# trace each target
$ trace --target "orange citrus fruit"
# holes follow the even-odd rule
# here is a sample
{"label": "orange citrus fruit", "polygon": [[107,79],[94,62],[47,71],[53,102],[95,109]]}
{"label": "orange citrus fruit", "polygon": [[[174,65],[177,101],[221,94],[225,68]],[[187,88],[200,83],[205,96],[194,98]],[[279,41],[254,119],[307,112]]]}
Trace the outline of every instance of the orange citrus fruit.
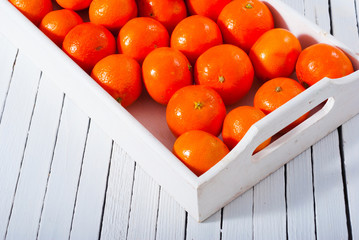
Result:
{"label": "orange citrus fruit", "polygon": [[186,4],[191,15],[200,15],[205,16],[212,19],[213,21],[217,21],[217,19],[219,15],[222,10],[231,0],[214,0],[210,1],[206,0],[186,0]]}
{"label": "orange citrus fruit", "polygon": [[131,19],[137,16],[137,6],[135,0],[93,0],[90,5],[89,10],[89,17],[90,21],[96,24],[100,24],[104,26],[111,31],[117,34],[121,27],[122,27]]}
{"label": "orange citrus fruit", "polygon": [[198,130],[193,130],[185,133],[180,136],[175,142],[173,147],[173,151],[176,156],[194,173],[199,176],[206,172],[224,157],[229,151],[226,145],[218,138],[206,132]]}
{"label": "orange citrus fruit", "polygon": [[[228,113],[224,120],[222,133],[223,141],[229,149],[233,149],[242,139],[253,124],[264,117],[266,115],[259,109],[254,107],[248,106],[241,106],[234,109]],[[261,150],[269,144],[272,138],[269,138],[255,149],[255,153]]]}
{"label": "orange citrus fruit", "polygon": [[41,21],[46,14],[53,10],[53,6],[51,0],[9,0],[9,2],[13,5],[24,15],[34,24],[37,26],[41,23]]}
{"label": "orange citrus fruit", "polygon": [[66,36],[63,43],[63,50],[82,68],[89,73],[98,61],[107,56],[115,53],[116,49],[116,42],[114,37],[109,30],[102,26],[87,22],[80,24],[74,27]]}
{"label": "orange citrus fruit", "polygon": [[133,103],[140,95],[142,90],[141,69],[137,61],[125,55],[121,54],[114,54],[106,57],[99,61],[92,70],[91,77],[97,82],[114,98],[124,107],[126,107]]}
{"label": "orange citrus fruit", "polygon": [[85,9],[89,7],[92,1],[93,0],[56,0],[56,1],[62,8],[69,9],[76,11]]}
{"label": "orange citrus fruit", "polygon": [[66,9],[62,9],[60,10],[56,10],[50,12],[43,18],[39,27],[42,32],[46,35],[56,44],[61,47],[64,39],[68,32],[73,28],[83,22],[82,18],[78,14],[72,10]]}
{"label": "orange citrus fruit", "polygon": [[296,66],[296,73],[299,81],[303,84],[308,86],[312,85],[320,80],[325,77],[332,78],[338,78],[343,77],[353,72],[353,68],[352,64],[350,60],[344,52],[338,48],[324,43],[320,43],[318,44],[314,44],[303,50],[298,59]]}
{"label": "orange citrus fruit", "polygon": [[194,74],[196,83],[202,85],[206,85],[216,90],[220,95],[226,105],[229,105],[235,103],[248,93],[252,85],[254,74],[253,67],[247,54],[241,49],[233,45],[227,44],[224,44],[215,46],[209,49],[198,58],[195,67]]}
{"label": "orange citrus fruit", "polygon": [[185,86],[192,84],[192,76],[190,63],[187,59],[182,53],[175,49],[167,47],[161,47],[163,48],[158,48],[149,53],[145,59],[142,66],[142,71],[144,83],[148,92],[153,99],[157,102],[161,104],[167,104],[172,95],[179,89]]}
{"label": "orange citrus fruit", "polygon": [[139,12],[139,16],[144,17],[151,17],[155,19],[161,23],[165,26],[169,33],[171,33],[177,24],[183,19],[187,17],[187,13],[186,6],[183,0],[169,0],[165,1],[161,0],[137,0],[137,3]]}
{"label": "orange citrus fruit", "polygon": [[253,64],[256,76],[260,79],[265,81],[271,79],[278,77],[289,77],[294,70],[297,59],[302,49],[299,41],[292,33],[285,29],[279,28],[275,28],[264,33],[255,43],[252,47],[250,51],[249,56]]}
{"label": "orange citrus fruit", "polygon": [[159,22],[153,18],[145,17],[139,17],[130,20],[122,27],[119,33],[117,42],[119,51],[133,58],[142,64],[143,61],[148,54],[153,50],[160,47],[165,47],[169,46],[169,36],[168,32],[164,26]]}
{"label": "orange citrus fruit", "polygon": [[233,1],[224,7],[220,14],[218,18],[217,23],[222,33],[224,42],[227,43],[233,44],[241,48],[248,53],[250,49],[260,36],[267,31],[274,28],[274,23],[272,15],[270,11],[266,5],[259,0],[237,0]]}
{"label": "orange citrus fruit", "polygon": [[168,103],[166,110],[166,118],[168,126],[175,136],[179,136],[185,132],[192,130],[202,130],[212,134],[213,135],[218,136],[221,130],[223,121],[226,114],[225,106],[220,96],[216,91],[209,87],[200,85],[190,85],[182,88],[175,92]]}
{"label": "orange citrus fruit", "polygon": [[222,36],[220,30],[217,25],[214,21],[206,17],[198,15],[194,15],[186,18],[179,22],[173,31],[171,37],[171,47],[177,49],[186,55],[190,63],[194,65],[197,58],[204,52],[208,49],[212,47],[217,45],[222,44]]}

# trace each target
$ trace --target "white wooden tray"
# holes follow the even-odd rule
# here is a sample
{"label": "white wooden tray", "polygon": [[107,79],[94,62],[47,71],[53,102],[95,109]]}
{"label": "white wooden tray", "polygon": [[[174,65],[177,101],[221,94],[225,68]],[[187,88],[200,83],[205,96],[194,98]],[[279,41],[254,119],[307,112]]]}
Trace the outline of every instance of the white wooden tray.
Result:
{"label": "white wooden tray", "polygon": [[[198,221],[202,221],[290,160],[359,112],[359,97],[356,93],[359,88],[359,71],[340,79],[324,79],[255,124],[240,143],[221,161],[202,176],[197,177],[178,160],[171,152],[174,139],[165,122],[165,108],[152,101],[144,93],[140,100],[126,110],[113,99],[64,53],[6,0],[0,0],[0,32],[4,35],[17,47],[34,61],[43,71],[47,75],[112,138],[126,150],[145,171],[149,174],[192,216]],[[275,19],[276,27],[287,28],[300,39],[303,48],[317,42],[323,42],[340,47],[348,54],[356,70],[359,70],[359,57],[342,44],[281,2],[274,0],[263,1],[269,6]],[[255,148],[268,137],[272,136],[308,111],[311,111],[311,116],[303,123],[285,135],[275,137],[275,141],[259,153],[252,155]],[[252,104],[253,95],[259,84],[255,83],[249,95],[238,104]]]}

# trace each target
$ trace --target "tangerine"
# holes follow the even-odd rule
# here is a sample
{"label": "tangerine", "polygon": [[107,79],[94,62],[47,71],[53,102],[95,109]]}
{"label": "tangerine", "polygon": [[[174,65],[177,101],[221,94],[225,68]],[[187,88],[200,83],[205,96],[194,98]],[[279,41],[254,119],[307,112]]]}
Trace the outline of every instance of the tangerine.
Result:
{"label": "tangerine", "polygon": [[61,47],[64,39],[68,32],[74,27],[84,22],[81,17],[77,13],[72,10],[66,9],[61,9],[59,10],[51,11],[43,18],[39,27],[42,32],[46,35],[57,45]]}
{"label": "tangerine", "polygon": [[202,130],[212,134],[213,135],[218,136],[221,130],[223,121],[226,114],[225,106],[220,96],[216,91],[209,87],[201,85],[191,85],[182,88],[175,92],[169,101],[166,110],[166,117],[167,123],[170,129],[175,136],[178,136],[190,130]]}
{"label": "tangerine", "polygon": [[192,84],[192,77],[191,66],[184,54],[177,50],[172,48],[166,47],[161,47],[163,48],[158,48],[149,53],[145,59],[142,66],[142,70],[144,83],[148,92],[153,99],[157,102],[161,104],[167,104],[172,95],[179,89],[185,86]]}
{"label": "tangerine", "polygon": [[225,6],[221,12],[218,18],[217,23],[222,32],[223,38],[225,43],[233,44],[241,48],[248,53],[250,49],[262,34],[269,30],[274,28],[274,22],[273,17],[270,11],[266,5],[262,2],[258,0],[236,0],[238,1],[233,1]]}
{"label": "tangerine", "polygon": [[298,79],[301,83],[305,85],[310,86],[314,84],[320,80],[325,77],[332,78],[338,78],[346,76],[354,71],[352,64],[350,60],[343,51],[336,47],[322,43],[314,44],[303,50],[298,59],[296,66],[296,72]]}
{"label": "tangerine", "polygon": [[152,18],[146,17],[139,17],[130,20],[122,27],[119,33],[117,42],[119,51],[133,58],[142,64],[143,61],[148,54],[153,50],[160,47],[165,47],[169,46],[169,36],[168,32],[164,26],[158,21]]}
{"label": "tangerine", "polygon": [[212,47],[223,43],[222,40],[222,36],[220,30],[215,22],[209,18],[202,16],[198,15],[194,15],[186,18],[179,22],[173,31],[171,37],[171,47],[177,49],[186,55],[190,63],[194,65],[197,58],[204,52],[208,49]]}
{"label": "tangerine", "polygon": [[96,24],[100,24],[104,26],[111,31],[117,34],[121,27],[122,27],[131,19],[137,16],[137,6],[135,0],[93,0],[90,5],[89,10],[89,17],[90,21]]}
{"label": "tangerine", "polygon": [[41,21],[46,14],[53,10],[53,6],[51,0],[9,0],[9,2],[13,5],[26,17],[34,24],[37,26],[41,23]]}
{"label": "tangerine", "polygon": [[165,1],[161,0],[137,0],[137,4],[139,12],[139,16],[144,17],[151,17],[155,19],[161,23],[165,26],[169,33],[171,33],[177,24],[183,19],[187,16],[187,11],[186,6],[183,0],[169,0]]}
{"label": "tangerine", "polygon": [[63,50],[82,68],[89,73],[98,61],[107,56],[115,53],[116,49],[116,42],[114,37],[109,30],[108,30],[103,26],[88,22],[87,23],[83,23],[76,26],[67,34],[63,42]]}
{"label": "tangerine", "polygon": [[91,77],[124,107],[131,105],[140,95],[142,90],[141,69],[137,61],[125,55],[121,54],[114,54],[106,57],[99,61],[94,67],[91,73]]}
{"label": "tangerine", "polygon": [[252,85],[254,74],[253,66],[247,54],[241,49],[236,46],[228,44],[223,44],[221,45],[215,46],[209,49],[200,56],[195,65],[194,76],[197,84],[206,85],[216,90],[220,95],[226,105],[229,105],[235,103],[248,93]]}
{"label": "tangerine", "polygon": [[[242,139],[253,124],[264,117],[266,115],[259,109],[254,107],[248,106],[241,106],[234,109],[228,113],[224,120],[222,133],[223,141],[229,149],[233,149]],[[270,144],[271,137],[257,147],[254,152],[258,152]]]}
{"label": "tangerine", "polygon": [[275,78],[280,77],[289,77],[294,70],[297,59],[302,49],[299,41],[292,33],[285,29],[279,28],[275,28],[264,33],[255,43],[252,47],[250,51],[249,56],[253,64],[256,76],[260,79],[264,81]]}
{"label": "tangerine", "polygon": [[205,16],[213,20],[213,21],[217,21],[217,19],[219,15],[222,10],[231,0],[214,0],[210,1],[204,0],[186,0],[186,4],[191,15],[200,15]]}
{"label": "tangerine", "polygon": [[229,151],[226,145],[218,138],[206,132],[198,130],[193,130],[185,133],[180,136],[175,142],[173,148],[173,153],[195,174],[199,176],[206,172],[224,157]]}
{"label": "tangerine", "polygon": [[[306,89],[299,83],[293,79],[280,77],[281,78],[276,78],[268,81],[261,86],[257,91],[254,98],[254,107],[258,108],[267,115],[272,112],[276,109],[296,96]],[[298,125],[302,122],[308,117],[309,113],[306,113],[294,122],[284,129],[284,132],[286,132]]]}
{"label": "tangerine", "polygon": [[57,3],[63,8],[72,10],[76,11],[85,9],[89,7],[92,1],[93,0],[56,0]]}

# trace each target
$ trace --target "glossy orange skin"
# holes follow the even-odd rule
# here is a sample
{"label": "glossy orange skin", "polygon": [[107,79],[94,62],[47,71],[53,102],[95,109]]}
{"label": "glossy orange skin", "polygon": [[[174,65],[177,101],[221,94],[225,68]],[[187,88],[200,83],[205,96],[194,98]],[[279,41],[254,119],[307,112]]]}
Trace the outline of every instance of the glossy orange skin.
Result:
{"label": "glossy orange skin", "polygon": [[102,26],[87,22],[78,25],[71,30],[66,36],[63,43],[63,50],[82,68],[87,72],[90,73],[92,69],[98,61],[107,56],[115,53],[116,49],[116,42],[114,37],[109,30]]}
{"label": "glossy orange skin", "polygon": [[93,0],[90,5],[89,10],[89,18],[91,22],[102,25],[114,33],[117,34],[121,27],[125,25],[129,20],[137,16],[137,6],[135,0]]}
{"label": "glossy orange skin", "polygon": [[248,53],[250,49],[253,45],[258,39],[261,35],[269,30],[274,28],[274,23],[272,15],[270,11],[266,5],[262,2],[258,0],[237,0],[233,1],[224,7],[220,14],[218,18],[217,23],[222,33],[224,42],[232,44],[237,46],[241,48]]}
{"label": "glossy orange skin", "polygon": [[153,99],[158,103],[166,105],[174,93],[181,88],[192,84],[193,80],[192,77],[191,66],[188,60],[182,53],[175,49],[167,47],[161,47],[163,48],[158,48],[149,53],[145,59],[142,66],[142,72],[144,83],[148,92]]}
{"label": "glossy orange skin", "polygon": [[213,21],[217,21],[217,19],[219,15],[222,10],[231,0],[214,0],[210,1],[206,0],[186,0],[186,4],[191,15],[200,15],[205,16],[212,19]]}
{"label": "glossy orange skin", "polygon": [[[241,106],[234,109],[228,113],[224,120],[222,133],[223,141],[229,149],[233,149],[242,139],[253,124],[264,117],[266,116],[262,111],[257,108],[249,106]],[[270,144],[271,137],[257,147],[254,152],[258,152]]]}
{"label": "glossy orange skin", "polygon": [[312,45],[307,48],[303,50],[298,59],[296,66],[296,73],[299,81],[304,85],[311,86],[320,80],[325,77],[332,78],[338,78],[343,77],[353,72],[353,68],[352,64],[350,60],[343,51],[336,47],[322,43]]}
{"label": "glossy orange skin", "polygon": [[57,3],[63,8],[72,10],[76,11],[85,9],[89,7],[92,1],[93,0],[56,0]]}
{"label": "glossy orange skin", "polygon": [[186,18],[181,21],[175,28],[172,33],[171,38],[171,47],[177,49],[186,55],[191,64],[195,65],[195,62],[200,55],[208,49],[212,47],[223,43],[222,38],[221,32],[216,23],[212,20],[206,17],[198,15],[194,15]]}
{"label": "glossy orange skin", "polygon": [[200,85],[190,85],[192,86],[187,86],[180,89],[173,95],[168,103],[166,110],[166,117],[167,123],[170,129],[175,136],[178,136],[190,130],[202,130],[212,134],[213,135],[218,136],[221,130],[223,121],[226,114],[225,106],[219,94],[214,90],[209,87]]}
{"label": "glossy orange skin", "polygon": [[55,10],[50,12],[43,18],[39,27],[41,31],[51,39],[54,43],[60,47],[62,47],[62,44],[65,37],[70,30],[83,22],[82,18],[78,14],[72,10],[66,9],[59,10]]}
{"label": "glossy orange skin", "polygon": [[260,79],[264,81],[275,78],[280,77],[289,77],[294,70],[296,62],[300,53],[302,49],[299,40],[291,33],[287,30],[279,28],[275,28],[264,33],[256,42],[252,47],[250,51],[249,56],[253,64],[256,76]]}
{"label": "glossy orange skin", "polygon": [[53,10],[53,6],[51,0],[9,0],[9,2],[13,5],[24,15],[34,24],[37,26],[41,23],[41,21],[46,14]]}
{"label": "glossy orange skin", "polygon": [[183,19],[187,16],[187,11],[186,6],[183,0],[165,0],[167,1],[159,0],[137,0],[137,4],[139,12],[139,16],[144,17],[151,17],[155,19],[161,23],[165,26],[169,33],[171,33],[177,24]]}
{"label": "glossy orange skin", "polygon": [[254,76],[254,70],[248,55],[241,49],[233,45],[227,44],[214,46],[202,54],[196,61],[194,73],[196,84],[206,85],[216,90],[220,95],[227,106],[236,102],[246,95],[251,88]]}
{"label": "glossy orange skin", "polygon": [[120,52],[125,54],[135,59],[141,64],[147,55],[153,50],[157,48],[169,46],[169,35],[167,30],[161,23],[154,19],[147,17],[139,17],[130,20],[123,26],[119,33],[117,41],[118,48]]}
{"label": "glossy orange skin", "polygon": [[[257,91],[254,98],[254,107],[258,108],[266,114],[268,114],[272,112],[305,90],[305,89],[301,84],[294,80],[289,78],[283,78],[282,77],[278,78],[272,79],[264,83]],[[302,122],[308,117],[309,113],[306,113],[294,122],[284,129],[284,132],[286,132],[298,125]]]}
{"label": "glossy orange skin", "polygon": [[131,105],[140,95],[142,90],[141,71],[140,66],[137,61],[125,55],[121,54],[114,54],[106,57],[101,60],[96,64],[91,73],[91,77],[124,107]]}
{"label": "glossy orange skin", "polygon": [[195,174],[199,176],[206,172],[223,158],[223,157],[227,155],[229,151],[226,145],[218,138],[206,132],[198,130],[192,130],[194,131],[189,131],[181,135],[175,142],[173,148],[173,153]]}

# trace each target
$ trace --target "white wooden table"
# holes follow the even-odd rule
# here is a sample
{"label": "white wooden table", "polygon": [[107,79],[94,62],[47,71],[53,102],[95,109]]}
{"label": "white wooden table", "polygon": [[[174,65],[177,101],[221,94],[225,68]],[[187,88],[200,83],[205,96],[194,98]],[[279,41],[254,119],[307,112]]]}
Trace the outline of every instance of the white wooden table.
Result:
{"label": "white wooden table", "polygon": [[[61,91],[15,46],[0,34],[0,239],[206,239],[359,239],[359,116],[355,117],[257,185],[202,223],[197,223],[164,191],[115,143]],[[285,0],[288,4],[359,53],[358,21],[359,0]]]}

